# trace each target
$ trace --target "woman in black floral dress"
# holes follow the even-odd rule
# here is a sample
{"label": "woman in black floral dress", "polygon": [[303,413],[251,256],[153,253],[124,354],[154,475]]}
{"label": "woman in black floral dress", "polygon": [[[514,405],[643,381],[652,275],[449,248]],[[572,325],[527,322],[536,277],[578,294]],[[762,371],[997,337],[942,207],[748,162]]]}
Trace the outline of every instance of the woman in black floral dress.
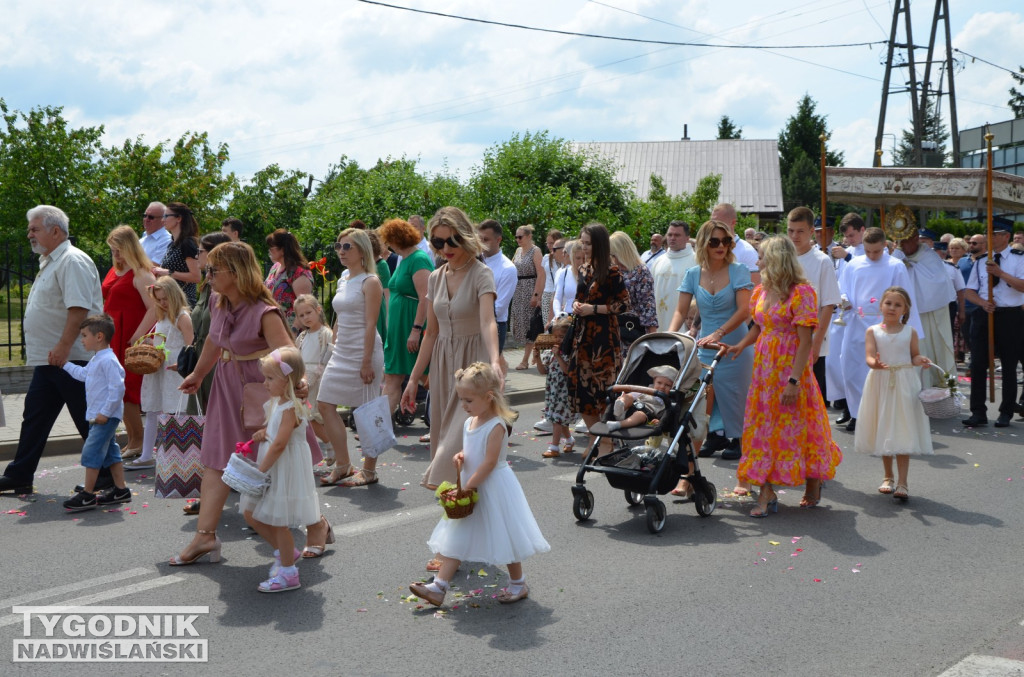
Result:
{"label": "woman in black floral dress", "polygon": [[[588,428],[598,421],[606,407],[606,390],[613,384],[622,362],[617,314],[629,310],[629,295],[618,269],[611,265],[609,233],[601,223],[591,223],[581,230],[580,241],[587,262],[580,268],[576,297],[573,307],[574,323],[574,345],[569,364],[569,395],[573,410],[581,414]],[[602,455],[611,451],[611,441],[606,439],[607,447],[602,449]]]}
{"label": "woman in black floral dress", "polygon": [[168,246],[163,259],[159,267],[154,267],[151,272],[158,278],[164,275],[169,275],[179,284],[186,296],[190,308],[197,303],[197,284],[200,280],[198,257],[198,224],[191,210],[185,204],[177,202],[168,202],[163,217],[163,227],[170,233],[172,240]]}

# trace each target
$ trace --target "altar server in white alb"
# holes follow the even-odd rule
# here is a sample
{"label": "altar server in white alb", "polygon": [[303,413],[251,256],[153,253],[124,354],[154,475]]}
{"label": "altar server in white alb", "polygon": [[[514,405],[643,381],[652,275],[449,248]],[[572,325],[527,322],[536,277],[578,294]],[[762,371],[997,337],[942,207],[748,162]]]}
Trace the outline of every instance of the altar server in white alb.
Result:
{"label": "altar server in white alb", "polygon": [[[949,313],[949,304],[957,300],[956,292],[946,266],[936,252],[930,247],[920,246],[921,237],[929,237],[934,241],[939,238],[928,229],[921,229],[902,241],[900,248],[894,252],[893,256],[904,261],[913,286],[912,292],[924,332],[920,340],[920,353],[930,358],[934,364],[949,373],[956,373],[956,366],[953,348],[952,330]],[[923,386],[928,387],[941,385],[941,373],[936,369],[924,369],[922,373]]]}
{"label": "altar server in white alb", "polygon": [[[852,419],[845,398],[845,377],[843,373],[841,353],[845,328],[845,317],[844,304],[840,298],[835,319],[830,321],[828,341],[832,348],[826,357],[826,390],[828,398],[837,408],[842,408],[843,414],[836,420],[837,424],[844,425]],[[843,239],[843,245],[834,245],[830,251],[837,282],[845,266],[857,256],[863,256],[864,251],[862,242],[865,228],[865,224],[861,216],[852,212],[845,214],[840,222],[839,229]]]}
{"label": "altar server in white alb", "polygon": [[[902,287],[912,294],[913,287],[903,263],[887,254],[885,233],[880,228],[867,228],[863,240],[865,256],[854,258],[843,270],[839,282],[841,292],[849,301],[852,307],[845,315],[847,326],[844,332],[842,351],[842,366],[846,386],[845,395],[852,418],[845,429],[854,432],[865,381],[869,368],[865,360],[867,329],[881,321],[880,301],[885,290],[893,286]],[[917,301],[911,298],[911,315],[907,324],[917,330],[919,337],[923,334],[919,317],[916,311]]]}

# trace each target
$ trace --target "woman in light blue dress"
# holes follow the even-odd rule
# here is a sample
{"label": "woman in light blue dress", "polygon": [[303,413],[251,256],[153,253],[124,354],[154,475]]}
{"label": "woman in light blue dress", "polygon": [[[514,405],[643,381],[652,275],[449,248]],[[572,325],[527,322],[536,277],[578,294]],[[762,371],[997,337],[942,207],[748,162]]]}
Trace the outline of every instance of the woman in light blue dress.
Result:
{"label": "woman in light blue dress", "polygon": [[[679,301],[669,330],[679,331],[690,312],[691,302],[695,299],[701,322],[698,338],[698,347],[713,343],[737,344],[746,333],[749,316],[749,301],[753,286],[748,268],[736,261],[732,250],[733,240],[727,225],[716,221],[708,221],[702,225],[696,237],[695,254],[698,265],[687,270],[679,289]],[[729,441],[721,457],[727,460],[737,459],[741,456],[740,442],[747,396],[751,380],[754,356],[753,348],[749,347],[734,359],[722,359],[717,366],[714,381],[714,406],[709,426],[709,438],[716,433]],[[713,348],[701,347],[698,354],[702,364],[710,364],[716,352]],[[674,495],[689,495],[689,488],[682,480]],[[739,495],[747,495],[749,488],[740,483],[733,491]],[[715,452],[714,446],[701,452],[700,456],[709,456]]]}

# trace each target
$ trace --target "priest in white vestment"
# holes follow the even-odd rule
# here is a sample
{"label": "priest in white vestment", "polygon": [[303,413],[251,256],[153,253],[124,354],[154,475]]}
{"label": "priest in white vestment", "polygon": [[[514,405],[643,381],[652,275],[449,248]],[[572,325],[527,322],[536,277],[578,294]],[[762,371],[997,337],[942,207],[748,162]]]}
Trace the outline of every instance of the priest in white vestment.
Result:
{"label": "priest in white vestment", "polygon": [[[949,303],[956,301],[956,291],[948,273],[947,266],[933,249],[919,245],[921,234],[926,232],[932,236],[932,240],[938,239],[929,231],[922,229],[902,242],[894,257],[902,259],[907,267],[909,276],[914,286],[912,298],[917,307],[925,335],[919,338],[919,351],[944,371],[955,375],[956,369],[949,309]],[[924,387],[938,386],[943,383],[939,369],[923,369],[921,376]]]}
{"label": "priest in white vestment", "polygon": [[696,265],[695,253],[689,242],[689,229],[687,223],[680,221],[671,221],[665,234],[666,252],[655,259],[650,268],[654,284],[654,291],[658,322],[658,330],[663,332],[668,331],[678,302],[679,294],[678,289],[687,270]]}

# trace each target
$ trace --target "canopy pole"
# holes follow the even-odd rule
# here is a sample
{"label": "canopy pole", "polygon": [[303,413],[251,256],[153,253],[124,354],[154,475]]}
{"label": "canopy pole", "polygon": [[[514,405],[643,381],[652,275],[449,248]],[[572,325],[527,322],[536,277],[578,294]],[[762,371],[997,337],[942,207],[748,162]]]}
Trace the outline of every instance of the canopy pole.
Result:
{"label": "canopy pole", "polygon": [[821,205],[820,209],[821,229],[818,241],[819,246],[822,250],[826,250],[825,242],[831,242],[832,238],[827,225],[827,197],[826,174],[826,142],[828,138],[825,134],[819,135],[820,145],[820,171],[821,175],[820,196]]}
{"label": "canopy pole", "polygon": [[[994,135],[990,132],[985,135],[987,154],[986,189],[987,229],[987,260],[989,264],[993,263],[993,191],[992,187],[993,179],[993,165],[992,142]],[[987,319],[988,323],[988,361],[989,401],[994,403],[995,397],[994,312],[990,312]],[[993,278],[991,274],[987,276],[988,300],[994,304]],[[1013,365],[1004,365],[1004,369],[1013,369]],[[1011,378],[1016,378],[1016,374],[1012,374]]]}

